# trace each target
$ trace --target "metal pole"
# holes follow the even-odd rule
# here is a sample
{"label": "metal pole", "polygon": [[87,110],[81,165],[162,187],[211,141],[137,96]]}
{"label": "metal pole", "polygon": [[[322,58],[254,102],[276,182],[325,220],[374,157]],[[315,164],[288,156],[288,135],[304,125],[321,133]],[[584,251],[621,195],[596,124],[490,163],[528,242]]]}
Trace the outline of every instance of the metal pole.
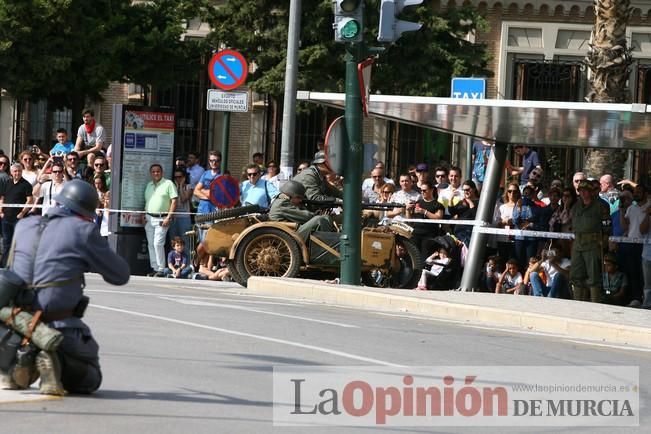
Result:
{"label": "metal pole", "polygon": [[[228,168],[229,139],[230,129],[230,122],[231,112],[224,112],[223,120],[222,137],[222,145],[221,150],[222,156],[222,160],[220,168],[222,173]],[[236,177],[240,175],[237,173]]]}
{"label": "metal pole", "polygon": [[466,163],[465,167],[466,171],[466,178],[468,179],[472,179],[472,171],[473,167],[472,163],[473,141],[473,137],[467,137],[466,140]]}
{"label": "metal pole", "polygon": [[289,23],[287,46],[285,86],[283,105],[283,113],[281,146],[280,167],[285,179],[290,179],[293,174],[294,152],[294,143],[297,77],[298,65],[298,47],[300,34],[301,16],[301,0],[290,0]]}
{"label": "metal pole", "polygon": [[[501,176],[503,172],[507,153],[507,143],[496,142],[492,149],[488,164],[486,174],[478,207],[476,218],[477,223],[491,224],[495,204],[499,190]],[[459,289],[463,291],[474,291],[477,287],[479,277],[481,273],[486,245],[488,240],[488,234],[473,231],[468,250],[467,261],[465,265],[461,282]]]}
{"label": "metal pole", "polygon": [[341,284],[359,285],[361,274],[361,233],[360,229],[361,221],[361,179],[363,159],[361,98],[357,73],[357,64],[361,59],[363,51],[363,44],[355,43],[347,47],[348,51],[346,58],[346,83],[345,120],[348,142],[348,152],[346,156],[346,169],[344,179],[344,198],[343,229],[341,239]]}

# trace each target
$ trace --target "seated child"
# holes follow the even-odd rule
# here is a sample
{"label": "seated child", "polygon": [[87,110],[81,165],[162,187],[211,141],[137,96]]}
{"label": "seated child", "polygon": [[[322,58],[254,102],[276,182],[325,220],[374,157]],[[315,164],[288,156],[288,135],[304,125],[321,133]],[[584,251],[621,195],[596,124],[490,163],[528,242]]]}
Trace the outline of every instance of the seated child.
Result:
{"label": "seated child", "polygon": [[618,270],[618,267],[615,255],[611,253],[605,253],[603,261],[603,276],[602,280],[603,284],[603,302],[607,304],[620,305],[626,305],[629,301],[627,297],[627,293],[629,282],[626,274]]}
{"label": "seated child", "polygon": [[502,273],[496,286],[495,293],[506,293],[519,295],[522,289],[523,283],[523,276],[518,270],[519,266],[517,260],[513,259],[509,259],[506,264],[506,270]]}
{"label": "seated child", "polygon": [[187,278],[192,272],[192,268],[188,265],[189,261],[187,255],[184,251],[185,243],[181,237],[177,236],[172,239],[171,243],[173,250],[168,254],[167,259],[168,267],[163,270],[164,275],[170,278]]}
{"label": "seated child", "polygon": [[500,274],[498,264],[498,257],[492,256],[487,259],[483,282],[484,286],[484,290],[491,292],[495,292],[495,290],[498,280],[499,282]]}
{"label": "seated child", "polygon": [[429,270],[423,268],[422,273],[416,289],[422,290],[435,289],[447,289],[449,273],[452,260],[446,248],[441,247],[425,260],[426,266],[430,266]]}

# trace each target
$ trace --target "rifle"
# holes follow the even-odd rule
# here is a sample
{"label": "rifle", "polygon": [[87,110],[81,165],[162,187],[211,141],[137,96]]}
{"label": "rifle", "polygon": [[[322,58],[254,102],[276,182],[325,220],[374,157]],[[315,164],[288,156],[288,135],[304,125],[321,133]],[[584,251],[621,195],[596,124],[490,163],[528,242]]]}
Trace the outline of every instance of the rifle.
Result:
{"label": "rifle", "polygon": [[[303,202],[305,205],[314,209],[326,209],[330,208],[343,207],[343,202],[340,200],[326,200],[328,201],[309,200],[305,199]],[[361,205],[361,209],[370,210],[389,210],[397,207],[402,208],[406,207],[406,204],[396,203],[370,203],[363,202]]]}

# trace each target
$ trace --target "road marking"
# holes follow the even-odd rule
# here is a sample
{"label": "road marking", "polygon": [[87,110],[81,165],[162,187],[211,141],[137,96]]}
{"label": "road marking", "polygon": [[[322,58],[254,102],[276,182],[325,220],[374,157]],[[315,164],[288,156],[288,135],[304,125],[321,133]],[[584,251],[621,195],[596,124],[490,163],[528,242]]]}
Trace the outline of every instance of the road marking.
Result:
{"label": "road marking", "polygon": [[[160,297],[180,298],[202,300],[213,300],[257,304],[277,305],[284,306],[295,306],[300,307],[303,303],[287,303],[267,301],[250,300],[234,299],[214,297],[205,297],[174,294],[165,294],[137,291],[127,291],[105,290],[94,289],[90,290],[85,289],[84,292],[94,293],[92,292],[101,293],[119,294],[134,295],[138,295]],[[238,295],[237,293],[232,295]]]}
{"label": "road marking", "polygon": [[36,389],[27,389],[23,390],[0,390],[0,404],[30,403],[52,400],[60,400],[64,397],[51,395],[43,395]]}
{"label": "road marking", "polygon": [[357,355],[345,352],[317,346],[276,338],[210,326],[176,319],[172,318],[115,308],[107,306],[92,304],[91,306],[101,309],[130,315],[158,320],[212,331],[266,341],[310,350],[335,355],[341,357],[385,366],[402,368],[407,366],[372,358]]}
{"label": "road marking", "polygon": [[300,316],[272,312],[240,306],[231,305],[220,303],[215,303],[197,300],[184,300],[180,298],[160,296],[159,298],[183,304],[214,307],[219,307],[228,309],[232,309],[264,314],[274,316],[294,319],[330,325],[346,328],[359,328],[359,326],[354,325],[311,318]]}

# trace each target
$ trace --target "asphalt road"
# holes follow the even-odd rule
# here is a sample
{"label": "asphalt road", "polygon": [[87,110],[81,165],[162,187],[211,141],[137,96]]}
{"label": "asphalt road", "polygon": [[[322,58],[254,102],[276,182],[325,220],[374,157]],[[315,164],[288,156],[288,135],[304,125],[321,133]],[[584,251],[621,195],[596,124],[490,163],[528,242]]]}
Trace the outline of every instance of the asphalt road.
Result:
{"label": "asphalt road", "polygon": [[272,419],[272,370],[274,365],[376,365],[380,366],[489,365],[635,365],[640,367],[640,428],[545,428],[386,428],[382,432],[547,432],[588,433],[649,432],[651,417],[649,413],[651,352],[599,345],[557,337],[454,323],[367,310],[350,309],[251,294],[232,284],[135,277],[126,287],[113,287],[92,276],[87,281],[91,304],[86,318],[100,344],[104,381],[101,390],[91,396],[68,396],[62,399],[0,404],[0,416],[4,431],[15,433],[163,433],[370,432],[379,428],[300,428],[274,427]]}

